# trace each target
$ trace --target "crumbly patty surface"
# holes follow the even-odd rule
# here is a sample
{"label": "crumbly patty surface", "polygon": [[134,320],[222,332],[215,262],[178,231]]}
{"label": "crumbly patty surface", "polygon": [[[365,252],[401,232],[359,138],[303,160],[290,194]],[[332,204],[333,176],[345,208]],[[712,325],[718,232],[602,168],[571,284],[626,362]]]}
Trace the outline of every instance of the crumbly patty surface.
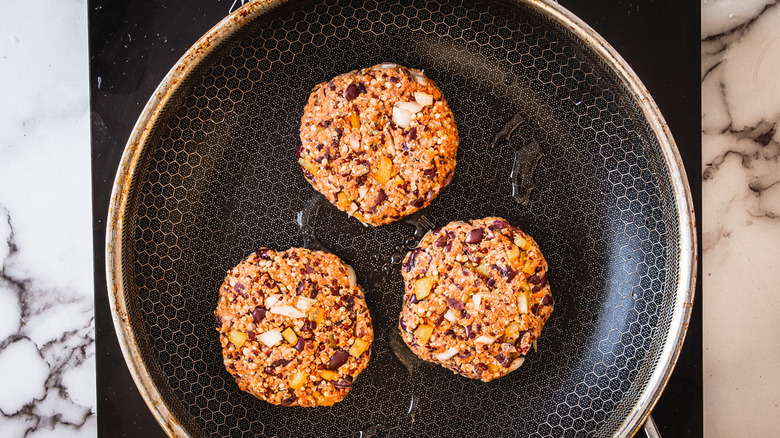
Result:
{"label": "crumbly patty surface", "polygon": [[376,66],[343,74],[314,88],[305,107],[300,130],[301,142],[297,154],[307,180],[332,203],[342,210],[362,221],[375,226],[387,224],[427,206],[451,180],[454,174],[459,137],[453,114],[437,86],[420,71],[392,64],[382,64]]}
{"label": "crumbly patty surface", "polygon": [[402,337],[412,351],[424,360],[436,363],[467,377],[489,381],[507,374],[520,366],[553,310],[553,302],[547,275],[548,267],[536,242],[524,232],[497,216],[468,222],[453,222],[426,235],[417,247],[406,256],[402,270],[405,286],[404,305],[398,322]]}
{"label": "crumbly patty surface", "polygon": [[235,377],[239,387],[260,399],[286,406],[328,406],[343,399],[349,391],[355,378],[368,364],[373,334],[371,321],[362,290],[356,283],[354,272],[335,255],[298,248],[281,251],[264,248],[258,250],[229,271],[221,288],[216,314],[225,367]]}

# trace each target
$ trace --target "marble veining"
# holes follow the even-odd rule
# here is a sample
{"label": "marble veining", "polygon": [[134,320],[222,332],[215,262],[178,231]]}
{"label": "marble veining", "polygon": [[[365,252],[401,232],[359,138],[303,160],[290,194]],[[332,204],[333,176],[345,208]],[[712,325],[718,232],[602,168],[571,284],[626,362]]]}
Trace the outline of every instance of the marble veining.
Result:
{"label": "marble veining", "polygon": [[701,67],[702,96],[703,264],[703,312],[704,424],[706,437],[759,436],[776,436],[780,425],[780,410],[777,390],[780,386],[780,312],[780,273],[780,126],[780,2],[760,0],[741,1],[725,0],[704,0],[702,4]]}
{"label": "marble veining", "polygon": [[95,436],[95,360],[92,274],[88,72],[86,5],[84,0],[45,0],[32,7],[23,2],[4,2],[0,22],[0,437]]}

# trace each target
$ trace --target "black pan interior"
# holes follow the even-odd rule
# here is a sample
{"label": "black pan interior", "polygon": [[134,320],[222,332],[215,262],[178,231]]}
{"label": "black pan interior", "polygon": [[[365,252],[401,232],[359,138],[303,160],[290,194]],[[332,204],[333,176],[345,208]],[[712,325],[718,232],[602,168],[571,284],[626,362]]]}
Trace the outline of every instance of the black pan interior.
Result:
{"label": "black pan interior", "polygon": [[[164,401],[192,436],[388,436],[591,436],[615,433],[647,383],[670,324],[672,295],[677,279],[677,211],[660,149],[633,102],[614,74],[566,31],[521,3],[455,1],[446,4],[406,0],[399,2],[295,2],[281,6],[251,22],[204,59],[178,89],[152,129],[132,188],[122,258],[131,324],[147,365]],[[309,223],[318,241],[355,267],[373,318],[376,337],[370,363],[344,401],[328,409],[282,408],[262,402],[239,390],[223,366],[213,313],[224,273],[260,245],[283,249],[304,244],[296,216],[316,194],[304,179],[295,158],[302,108],[313,85],[341,73],[387,61],[423,69],[440,86],[455,115],[461,138],[455,179],[422,214],[437,227],[451,221],[497,215],[526,230],[538,241],[551,267],[550,281],[557,306],[534,351],[518,371],[490,383],[465,379],[437,366],[401,363],[392,345],[403,289],[397,258],[416,243],[415,227],[404,221],[378,228],[366,228],[326,203],[310,202]],[[532,178],[533,188],[527,206],[514,200],[510,178],[515,153],[535,142],[541,151]],[[509,137],[493,138],[514,117],[522,122]]]}

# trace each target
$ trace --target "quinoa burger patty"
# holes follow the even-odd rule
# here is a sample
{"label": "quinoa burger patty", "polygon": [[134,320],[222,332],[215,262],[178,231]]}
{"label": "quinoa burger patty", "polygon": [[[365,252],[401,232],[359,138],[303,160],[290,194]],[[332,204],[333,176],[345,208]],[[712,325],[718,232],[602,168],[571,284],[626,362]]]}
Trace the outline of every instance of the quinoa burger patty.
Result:
{"label": "quinoa burger patty", "polygon": [[454,174],[459,137],[453,114],[437,86],[420,71],[388,63],[346,73],[315,86],[304,109],[300,131],[301,143],[297,151],[298,160],[308,181],[332,203],[342,210],[365,223],[377,226],[390,223],[428,205],[451,180]]}
{"label": "quinoa burger patty", "polygon": [[216,312],[225,368],[235,377],[240,388],[269,403],[287,406],[329,406],[343,399],[351,389],[353,381],[368,364],[373,334],[371,321],[362,290],[356,281],[354,271],[333,254],[299,248],[283,251],[261,248],[229,271],[221,288]]}
{"label": "quinoa burger patty", "polygon": [[466,222],[453,222],[426,235],[417,247],[406,256],[402,270],[405,286],[404,302],[399,321],[401,336],[412,351],[424,360],[436,363],[467,377],[488,381],[501,377],[518,368],[552,312],[554,304],[547,275],[548,267],[536,242],[524,232],[497,216]]}

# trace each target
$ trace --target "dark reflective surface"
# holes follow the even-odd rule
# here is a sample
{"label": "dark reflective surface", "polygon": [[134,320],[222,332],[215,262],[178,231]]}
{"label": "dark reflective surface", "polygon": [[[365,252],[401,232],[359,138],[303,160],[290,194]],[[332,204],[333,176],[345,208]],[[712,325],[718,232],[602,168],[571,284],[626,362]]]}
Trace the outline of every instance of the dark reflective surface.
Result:
{"label": "dark reflective surface", "polygon": [[[162,2],[133,6],[135,2],[97,5],[94,1],[90,6],[90,36],[93,127],[93,177],[95,213],[96,303],[98,358],[98,420],[101,435],[114,436],[162,433],[137,392],[127,372],[114,335],[107,303],[103,265],[103,249],[105,218],[112,181],[125,142],[143,106],[157,84],[186,48],[224,15],[230,6],[229,2],[203,2],[197,5],[176,6]],[[698,206],[700,149],[699,145],[698,8],[686,15],[676,7],[676,13],[667,13],[665,5],[655,5],[623,5],[610,2],[601,10],[591,2],[586,11],[576,10],[577,5],[564,3],[610,41],[635,69],[659,104],[675,136],[691,177],[691,184]],[[683,354],[666,391],[655,411],[656,420],[664,436],[701,436],[701,367],[700,295],[697,291],[697,301]],[[360,233],[373,231],[349,226],[341,229],[338,236],[322,237],[323,243],[341,253],[350,253],[339,242]],[[400,246],[411,230],[407,225],[397,224],[397,236],[392,241]],[[296,225],[292,218],[282,226],[290,229],[290,245],[295,239]],[[505,86],[513,86],[517,80],[506,75],[498,80]],[[454,181],[453,197],[469,187]],[[479,205],[472,205],[457,213],[483,211]],[[447,208],[437,214],[439,221],[448,220]],[[360,252],[346,255],[345,260],[362,257]],[[242,256],[246,248],[236,248],[236,257]],[[424,416],[425,396],[419,402]],[[374,277],[376,273],[366,272],[363,277]],[[335,213],[326,210],[320,213],[327,216]],[[567,314],[562,308],[559,317],[565,318]],[[555,336],[554,326],[546,335]],[[488,144],[493,134],[485,133]],[[637,28],[642,35],[633,34]],[[408,407],[408,396],[403,403]]]}

